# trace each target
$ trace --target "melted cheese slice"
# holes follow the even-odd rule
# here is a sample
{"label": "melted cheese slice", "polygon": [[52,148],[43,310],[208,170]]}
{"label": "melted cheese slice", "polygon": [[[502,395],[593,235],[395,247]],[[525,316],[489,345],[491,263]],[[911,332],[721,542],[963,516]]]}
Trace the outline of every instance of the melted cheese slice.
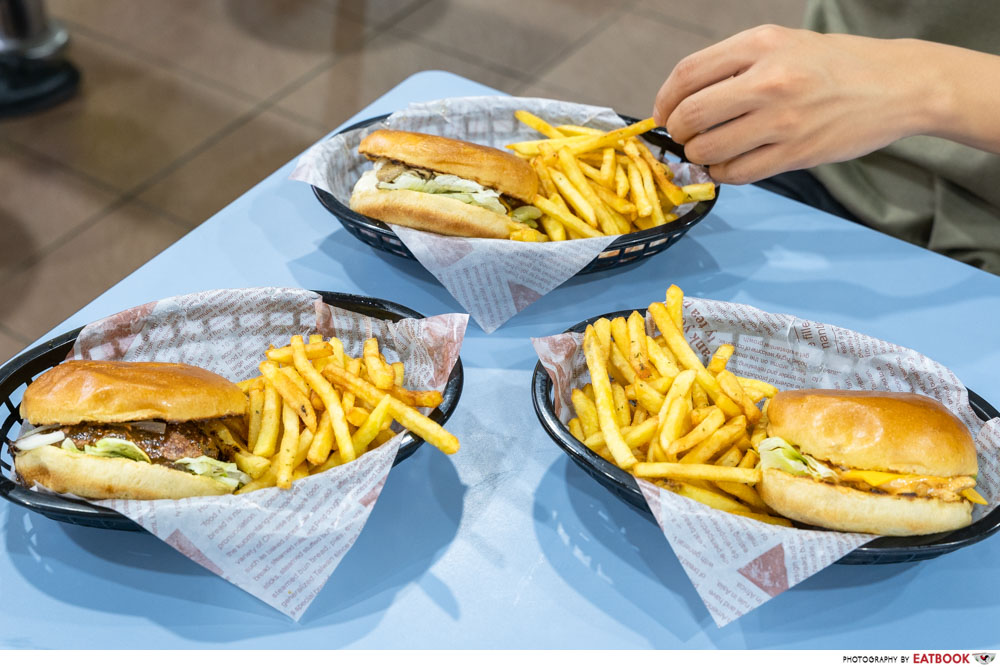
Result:
{"label": "melted cheese slice", "polygon": [[[952,480],[948,478],[924,475],[900,474],[878,471],[854,470],[839,472],[839,478],[844,481],[854,481],[863,482],[873,487],[880,488],[890,484],[891,488],[883,489],[894,494],[912,492],[917,485],[923,484],[933,487],[948,489]],[[954,491],[974,503],[986,505],[986,500],[972,488]]]}

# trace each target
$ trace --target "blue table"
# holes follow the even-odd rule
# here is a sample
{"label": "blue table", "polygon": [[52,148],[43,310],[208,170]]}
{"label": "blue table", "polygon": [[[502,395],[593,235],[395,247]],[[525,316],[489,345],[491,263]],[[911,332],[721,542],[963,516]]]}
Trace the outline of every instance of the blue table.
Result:
{"label": "blue table", "polygon": [[[589,479],[553,444],[536,421],[527,389],[536,358],[528,337],[555,333],[591,314],[647,305],[675,281],[693,296],[735,301],[854,329],[919,350],[953,369],[966,385],[1000,406],[1000,278],[749,186],[725,188],[713,214],[667,252],[622,270],[576,278],[539,300],[489,337],[472,323],[462,354],[467,377],[463,400],[448,427],[462,439],[462,451],[451,458],[428,446],[393,471],[362,535],[299,624],[285,617],[148,536],[62,525],[3,502],[0,510],[4,544],[0,558],[0,647],[204,648],[603,647],[678,648],[985,648],[1000,645],[1000,537],[921,564],[831,567],[723,629],[717,629],[656,525]],[[302,183],[288,181],[289,163],[55,329],[54,334],[151,299],[212,288],[283,285],[384,296],[428,314],[460,311],[458,303],[418,264],[370,250],[343,230]],[[425,72],[406,80],[349,122],[392,111],[411,101],[496,92],[445,72]]]}

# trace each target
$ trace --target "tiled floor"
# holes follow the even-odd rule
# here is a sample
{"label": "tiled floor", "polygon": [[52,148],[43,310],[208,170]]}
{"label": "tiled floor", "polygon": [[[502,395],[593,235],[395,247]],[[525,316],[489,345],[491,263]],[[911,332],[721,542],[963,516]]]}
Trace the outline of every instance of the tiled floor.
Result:
{"label": "tiled floor", "polygon": [[48,10],[71,30],[70,57],[85,75],[82,94],[58,108],[26,118],[0,121],[0,343],[0,360],[7,359],[183,235],[349,116],[411,74],[428,69],[448,70],[513,94],[539,95],[607,105],[636,116],[648,116],[656,91],[678,58],[747,27],[768,22],[795,26],[801,22],[805,0],[169,0],[48,0]]}

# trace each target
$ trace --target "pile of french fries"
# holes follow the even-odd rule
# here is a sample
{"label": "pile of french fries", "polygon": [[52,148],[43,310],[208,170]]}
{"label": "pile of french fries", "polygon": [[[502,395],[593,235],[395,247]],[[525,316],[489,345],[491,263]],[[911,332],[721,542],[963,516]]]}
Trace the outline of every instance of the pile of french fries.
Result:
{"label": "pile of french fries", "polygon": [[458,439],[416,408],[438,406],[443,399],[439,391],[414,391],[403,387],[404,369],[402,362],[388,363],[374,337],[364,342],[362,356],[354,359],[345,353],[343,344],[336,336],[325,341],[321,335],[310,335],[307,342],[302,336],[293,336],[288,346],[266,350],[266,359],[259,364],[260,376],[237,383],[248,397],[249,409],[246,417],[212,421],[204,428],[220,439],[238,467],[253,480],[235,492],[239,494],[270,487],[290,488],[295,480],[353,461],[369,450],[379,446],[397,435],[391,428],[394,421],[450,455],[459,449]]}
{"label": "pile of french fries", "polygon": [[632,233],[666,224],[678,218],[673,209],[681,204],[715,198],[714,183],[694,184],[680,187],[674,184],[671,169],[658,160],[637,136],[654,128],[656,123],[650,118],[621,129],[605,132],[596,129],[571,125],[552,126],[544,120],[524,110],[514,113],[518,120],[544,135],[546,139],[511,144],[506,147],[531,163],[539,177],[541,191],[531,203],[542,212],[540,231],[526,226],[512,232],[510,239],[524,241],[555,241]]}
{"label": "pile of french fries", "polygon": [[766,437],[766,403],[778,390],[764,381],[737,376],[725,368],[735,349],[729,344],[720,345],[705,365],[684,337],[682,290],[673,284],[666,292],[666,303],[654,302],[647,308],[659,332],[656,336],[647,335],[644,316],[634,310],[628,318],[600,319],[585,329],[584,351],[591,381],[582,389],[573,389],[571,398],[576,416],[567,425],[573,436],[608,461],[639,477],[717,509],[775,524],[792,525],[785,519],[773,515],[754,488],[760,478],[756,445]]}

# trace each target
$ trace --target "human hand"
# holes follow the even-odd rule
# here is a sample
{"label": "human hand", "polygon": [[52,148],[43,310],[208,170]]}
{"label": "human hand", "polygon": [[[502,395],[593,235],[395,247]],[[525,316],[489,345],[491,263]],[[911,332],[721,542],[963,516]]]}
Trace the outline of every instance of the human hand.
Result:
{"label": "human hand", "polygon": [[734,184],[748,183],[786,171],[855,158],[924,129],[929,114],[928,101],[933,99],[933,78],[928,72],[917,40],[885,40],[843,35],[829,35],[774,26],[761,26],[743,32],[683,59],[673,70],[657,94],[653,118],[684,146],[687,160],[709,166],[713,179]]}

